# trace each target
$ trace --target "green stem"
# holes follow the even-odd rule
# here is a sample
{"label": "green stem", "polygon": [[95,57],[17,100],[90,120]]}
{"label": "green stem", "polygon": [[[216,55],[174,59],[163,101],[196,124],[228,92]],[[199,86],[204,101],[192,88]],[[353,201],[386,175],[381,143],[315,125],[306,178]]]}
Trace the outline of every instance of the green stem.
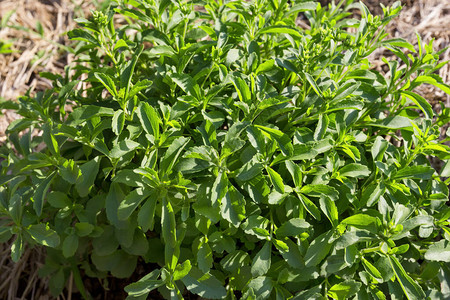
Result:
{"label": "green stem", "polygon": [[72,264],[72,272],[74,281],[76,286],[80,292],[84,300],[91,300],[92,298],[87,292],[86,290],[83,282],[78,268],[76,265],[77,264]]}

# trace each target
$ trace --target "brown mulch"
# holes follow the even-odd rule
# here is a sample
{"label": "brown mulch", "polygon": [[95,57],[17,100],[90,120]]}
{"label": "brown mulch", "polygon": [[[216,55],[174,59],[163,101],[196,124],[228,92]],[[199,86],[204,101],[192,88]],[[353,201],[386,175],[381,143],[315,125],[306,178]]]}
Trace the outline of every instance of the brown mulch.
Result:
{"label": "brown mulch", "polygon": [[[75,27],[74,17],[89,14],[89,10],[93,7],[92,1],[84,0],[0,0],[0,24],[7,25],[0,28],[0,42],[12,43],[12,53],[0,54],[0,99],[15,99],[29,90],[32,93],[50,88],[52,84],[46,79],[39,77],[39,72],[53,72],[63,74],[65,66],[72,62],[73,56],[63,47],[69,44],[65,33]],[[416,42],[416,30],[427,44],[434,37],[434,46],[437,51],[450,46],[450,0],[402,0],[405,7],[399,17],[392,22],[388,29],[391,37],[402,37],[413,43]],[[42,249],[27,250],[19,263],[15,264],[9,259],[10,243],[0,243],[0,299],[10,300],[21,299],[52,299],[48,291],[48,280],[38,278],[37,273],[42,266],[45,256]],[[438,110],[441,102],[450,108],[450,96],[431,86],[425,85],[418,90]],[[5,131],[9,123],[19,117],[12,112],[4,110],[0,116],[0,142],[6,140]],[[57,299],[80,299],[73,283],[70,279],[65,290]],[[364,0],[373,13],[381,14],[380,2],[386,5],[393,4],[394,0]],[[111,291],[102,298],[112,300],[112,293],[117,292],[117,297],[123,297],[121,290],[124,283],[111,280],[110,285]],[[381,49],[372,54],[373,64],[382,66],[381,57],[392,55],[387,51]],[[446,83],[450,83],[450,65],[446,64],[439,73]],[[442,60],[450,60],[450,48],[442,54]],[[95,280],[87,279],[86,286],[95,286]],[[8,23],[2,21],[11,13]],[[325,4],[326,0],[320,2]]]}

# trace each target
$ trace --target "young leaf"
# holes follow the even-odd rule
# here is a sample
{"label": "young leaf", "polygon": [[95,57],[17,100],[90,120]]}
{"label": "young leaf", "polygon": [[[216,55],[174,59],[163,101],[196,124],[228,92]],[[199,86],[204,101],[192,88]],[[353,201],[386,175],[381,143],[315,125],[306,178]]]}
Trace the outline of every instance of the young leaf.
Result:
{"label": "young leaf", "polygon": [[348,299],[352,296],[356,294],[360,289],[362,284],[353,280],[349,280],[333,285],[328,291],[328,296],[332,297],[334,299],[339,300],[343,300]]}
{"label": "young leaf", "polygon": [[179,264],[175,269],[173,276],[173,281],[176,281],[181,279],[185,277],[190,271],[192,267],[190,261],[191,260],[187,260],[182,263],[184,264]]}

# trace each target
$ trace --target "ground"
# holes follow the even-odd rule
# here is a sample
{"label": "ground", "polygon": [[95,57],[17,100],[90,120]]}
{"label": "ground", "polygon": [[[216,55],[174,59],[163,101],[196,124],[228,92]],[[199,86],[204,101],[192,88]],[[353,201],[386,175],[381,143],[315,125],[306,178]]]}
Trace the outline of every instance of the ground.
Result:
{"label": "ground", "polygon": [[[76,25],[73,17],[89,15],[91,9],[95,7],[97,1],[75,0],[1,0],[0,8],[0,99],[15,99],[26,92],[34,93],[51,87],[51,83],[46,79],[39,76],[39,72],[52,72],[63,73],[65,66],[71,63],[73,56],[64,46],[69,44],[65,33]],[[400,16],[389,26],[388,31],[392,37],[402,37],[413,43],[416,43],[416,31],[427,42],[434,38],[434,44],[436,51],[450,46],[450,0],[402,0],[405,7]],[[44,250],[27,250],[20,261],[15,265],[9,258],[9,243],[2,243],[0,247],[0,299],[51,299],[48,290],[48,281],[39,278],[37,272],[44,262]],[[450,96],[430,86],[424,86],[419,91],[433,106],[436,110],[440,110],[440,102],[450,108]],[[97,299],[117,299],[121,299],[124,283],[113,280],[110,284],[110,291],[99,294]],[[5,131],[9,123],[19,116],[10,111],[4,110],[0,116],[0,143],[6,140]],[[380,3],[387,5],[395,2],[391,0],[364,0],[366,4],[372,12],[378,14],[382,12]],[[80,297],[70,279],[63,294],[57,299],[76,299]],[[382,68],[381,56],[390,56],[387,51],[381,50],[373,54],[373,63],[378,68]],[[448,64],[440,70],[440,75],[446,83],[450,83],[450,65]],[[101,286],[100,282],[86,279],[85,285],[89,287],[96,285]],[[450,48],[442,53],[442,60],[450,61]],[[321,0],[324,5],[331,1]]]}

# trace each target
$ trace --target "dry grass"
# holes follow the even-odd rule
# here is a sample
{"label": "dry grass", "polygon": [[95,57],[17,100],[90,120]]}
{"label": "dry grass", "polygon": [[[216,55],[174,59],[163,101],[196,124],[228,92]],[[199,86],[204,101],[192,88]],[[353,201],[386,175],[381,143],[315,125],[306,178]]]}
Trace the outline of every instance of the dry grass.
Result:
{"label": "dry grass", "polygon": [[[0,99],[15,99],[29,90],[32,93],[50,88],[51,84],[49,80],[39,77],[39,72],[48,72],[63,73],[65,66],[71,63],[73,55],[69,53],[65,47],[69,42],[66,36],[66,32],[74,28],[76,24],[73,19],[77,16],[84,15],[94,8],[93,1],[81,0],[0,0],[0,17],[4,26],[0,28],[0,42],[12,43],[12,53],[6,54],[0,54]],[[8,111],[2,111],[3,115],[0,119],[0,141],[5,141],[4,133],[9,123],[18,117],[15,113]],[[41,23],[41,31],[37,25]]]}
{"label": "dry grass", "polygon": [[[14,99],[23,94],[28,90],[32,93],[50,88],[51,84],[48,80],[37,76],[41,71],[63,73],[65,66],[71,63],[73,56],[63,47],[69,43],[64,33],[75,27],[74,16],[85,14],[93,7],[91,0],[0,0],[0,16],[3,20],[10,11],[14,11],[9,19],[8,26],[0,27],[0,41],[12,42],[13,53],[7,54],[0,54],[0,98]],[[400,15],[387,30],[394,37],[402,37],[412,42],[416,41],[416,30],[426,43],[435,38],[434,46],[437,51],[450,46],[450,0],[404,0],[405,8]],[[9,258],[10,243],[2,243],[0,247],[0,299],[10,300],[23,299],[50,299],[48,291],[48,281],[39,278],[36,273],[43,264],[44,254],[42,249],[31,250],[27,249],[19,262],[15,265]],[[450,108],[450,96],[430,86],[424,86],[418,91],[437,108],[442,101]],[[8,124],[19,116],[9,111],[3,111],[0,117],[0,141],[6,139],[4,134]],[[376,13],[380,13],[379,3],[389,4],[395,2],[391,0],[366,0],[365,3]],[[450,83],[450,65],[448,64],[440,70],[440,75],[446,83]],[[381,56],[389,56],[388,51],[380,50],[372,56],[375,64],[379,63]],[[70,299],[72,287],[70,279],[64,294],[58,299]],[[450,48],[442,54],[442,60],[450,60]],[[40,35],[36,25],[38,21],[42,26],[44,34]]]}

